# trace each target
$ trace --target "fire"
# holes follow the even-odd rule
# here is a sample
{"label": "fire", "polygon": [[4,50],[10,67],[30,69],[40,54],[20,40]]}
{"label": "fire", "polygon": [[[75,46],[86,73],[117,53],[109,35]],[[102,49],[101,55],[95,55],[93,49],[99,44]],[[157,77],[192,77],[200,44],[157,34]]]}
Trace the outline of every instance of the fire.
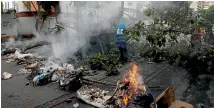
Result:
{"label": "fire", "polygon": [[126,94],[123,98],[123,101],[126,106],[128,103],[128,96]]}
{"label": "fire", "polygon": [[130,80],[130,84],[133,88],[135,93],[137,92],[139,84],[138,85],[137,77],[137,73],[138,69],[139,69],[137,65],[134,64],[132,68],[129,72]]}
{"label": "fire", "polygon": [[128,91],[124,93],[126,94],[123,95],[123,102],[126,106],[127,105],[129,100],[133,97],[133,95],[139,92],[139,91],[143,91],[141,92],[144,93],[146,89],[145,90],[145,86],[140,83],[138,77],[139,79],[139,73],[138,75],[139,68],[138,66],[134,64],[130,70],[129,70],[127,74],[126,72],[123,76],[123,82],[128,83],[130,84],[128,84],[128,88],[126,89],[129,89],[125,91]]}

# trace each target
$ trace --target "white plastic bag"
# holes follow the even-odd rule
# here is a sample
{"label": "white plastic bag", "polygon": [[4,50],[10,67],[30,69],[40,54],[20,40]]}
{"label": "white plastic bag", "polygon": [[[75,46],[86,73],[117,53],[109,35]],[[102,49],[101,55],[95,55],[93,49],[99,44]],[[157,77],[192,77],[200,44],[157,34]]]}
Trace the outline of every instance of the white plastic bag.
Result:
{"label": "white plastic bag", "polygon": [[2,76],[4,77],[2,78],[6,80],[11,78],[12,76],[13,75],[7,72],[3,72]]}
{"label": "white plastic bag", "polygon": [[55,72],[52,76],[51,81],[54,81],[52,82],[57,81],[59,80],[59,75]]}

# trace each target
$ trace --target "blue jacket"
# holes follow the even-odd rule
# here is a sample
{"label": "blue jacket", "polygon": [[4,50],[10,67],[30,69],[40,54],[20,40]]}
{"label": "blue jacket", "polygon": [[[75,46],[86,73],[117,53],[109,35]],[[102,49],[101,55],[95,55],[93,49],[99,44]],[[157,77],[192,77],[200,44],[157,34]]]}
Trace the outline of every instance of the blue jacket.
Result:
{"label": "blue jacket", "polygon": [[118,47],[125,47],[126,41],[124,36],[123,31],[125,28],[125,24],[124,23],[120,23],[116,32],[116,43]]}

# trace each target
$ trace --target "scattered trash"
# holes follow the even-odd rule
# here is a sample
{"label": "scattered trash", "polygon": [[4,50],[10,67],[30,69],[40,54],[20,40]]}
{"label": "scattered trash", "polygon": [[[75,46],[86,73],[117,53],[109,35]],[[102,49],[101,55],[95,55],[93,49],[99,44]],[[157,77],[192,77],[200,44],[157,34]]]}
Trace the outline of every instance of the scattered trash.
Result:
{"label": "scattered trash", "polygon": [[76,103],[72,105],[74,106],[72,107],[76,108],[80,106],[78,105],[80,104]]}
{"label": "scattered trash", "polygon": [[20,49],[16,49],[15,54],[15,58],[22,59],[26,58],[27,57],[33,57],[33,55],[29,53],[27,54],[21,54],[21,50]]}
{"label": "scattered trash", "polygon": [[40,85],[44,85],[50,82],[51,80],[51,73],[47,72],[44,73],[39,75],[38,75],[33,78],[33,85],[35,86]]}
{"label": "scattered trash", "polygon": [[79,98],[89,104],[99,108],[103,108],[105,107],[104,104],[110,97],[111,99],[111,96],[108,91],[100,90],[102,89],[90,86],[84,86],[80,88],[77,92],[77,94],[78,98]]}
{"label": "scattered trash", "polygon": [[55,72],[52,76],[51,81],[53,81],[54,82],[59,80],[59,75]]}
{"label": "scattered trash", "polygon": [[38,68],[39,64],[37,61],[36,63],[34,63],[30,65],[27,66],[26,69],[34,69]]}
{"label": "scattered trash", "polygon": [[71,96],[73,97],[69,97],[59,101],[53,104],[46,107],[47,108],[53,108],[60,104],[64,103],[65,102],[70,102],[75,98],[77,97],[75,96]]}
{"label": "scattered trash", "polygon": [[81,87],[82,80],[81,82],[82,77],[81,72],[74,71],[70,73],[68,72],[66,73],[61,75],[59,82],[59,85],[60,89],[65,89],[66,91],[78,89]]}
{"label": "scattered trash", "polygon": [[16,49],[3,48],[1,54],[3,55],[12,54],[10,53],[15,53]]}
{"label": "scattered trash", "polygon": [[20,69],[18,73],[23,74],[29,74],[33,72],[29,69]]}
{"label": "scattered trash", "polygon": [[27,86],[31,84],[28,82],[24,85]]}
{"label": "scattered trash", "polygon": [[74,66],[70,64],[65,63],[64,65],[63,63],[63,67],[67,68],[68,70],[73,71],[74,70]]}
{"label": "scattered trash", "polygon": [[198,104],[196,104],[196,108],[205,108],[204,104],[200,103]]}
{"label": "scattered trash", "polygon": [[12,74],[11,74],[7,72],[3,72],[3,74],[2,75],[4,80],[6,80],[12,78]]}

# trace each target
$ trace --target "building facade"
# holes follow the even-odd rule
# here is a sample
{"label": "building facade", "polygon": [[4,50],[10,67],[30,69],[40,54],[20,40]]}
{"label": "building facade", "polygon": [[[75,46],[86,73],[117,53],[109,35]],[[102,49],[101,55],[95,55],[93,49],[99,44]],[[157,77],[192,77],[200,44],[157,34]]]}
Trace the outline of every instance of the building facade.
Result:
{"label": "building facade", "polygon": [[191,3],[190,8],[193,8],[195,10],[193,11],[198,11],[203,9],[207,9],[212,5],[214,5],[214,1],[192,1],[192,5]]}
{"label": "building facade", "polygon": [[30,36],[34,35],[33,34],[36,29],[36,23],[38,24],[37,27],[39,29],[40,29],[42,25],[42,27],[41,31],[47,31],[49,27],[50,28],[53,28],[55,21],[56,23],[55,16],[55,11],[56,10],[52,9],[52,13],[51,13],[46,21],[45,21],[43,25],[41,20],[36,20],[39,18],[37,16],[38,10],[44,11],[43,10],[42,8],[38,6],[37,1],[16,1],[15,4],[16,13],[17,25],[18,26],[17,31],[19,35]]}

